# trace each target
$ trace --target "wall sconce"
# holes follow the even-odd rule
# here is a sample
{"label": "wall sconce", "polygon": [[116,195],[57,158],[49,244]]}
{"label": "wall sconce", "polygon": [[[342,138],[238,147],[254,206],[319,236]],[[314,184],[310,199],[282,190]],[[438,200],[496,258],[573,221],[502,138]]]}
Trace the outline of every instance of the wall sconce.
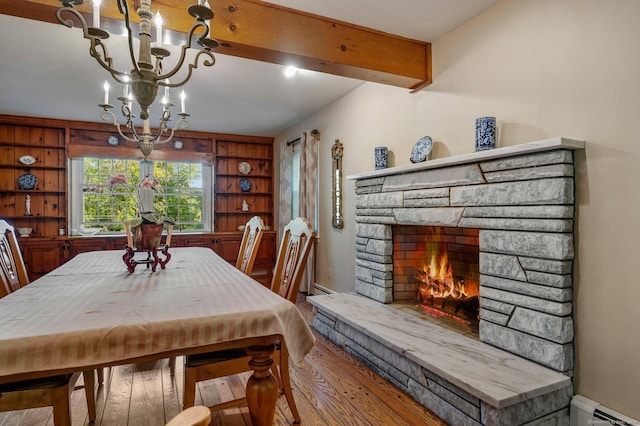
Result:
{"label": "wall sconce", "polygon": [[179,150],[181,150],[183,147],[183,142],[179,140],[175,140],[174,139],[173,144],[174,149]]}

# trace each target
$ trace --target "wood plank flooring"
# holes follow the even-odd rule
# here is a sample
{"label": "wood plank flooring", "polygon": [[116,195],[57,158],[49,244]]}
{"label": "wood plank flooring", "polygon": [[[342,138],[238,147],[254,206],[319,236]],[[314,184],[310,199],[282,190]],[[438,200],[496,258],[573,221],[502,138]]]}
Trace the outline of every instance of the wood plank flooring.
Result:
{"label": "wood plank flooring", "polygon": [[[317,343],[300,368],[291,363],[291,377],[294,395],[304,425],[345,425],[364,426],[411,425],[444,426],[443,422],[408,396],[374,373],[316,332]],[[182,359],[176,361],[176,375],[171,377],[167,360],[143,364],[119,366],[105,370],[105,384],[97,390],[97,426],[162,426],[180,411],[182,403]],[[244,388],[248,374],[199,383],[195,403],[209,405],[244,394]],[[53,426],[52,408],[43,408],[0,413],[0,426]],[[247,407],[241,407],[213,413],[212,425],[237,426],[250,425]],[[72,413],[73,425],[89,425],[84,391],[76,390],[72,395]],[[285,399],[282,394],[279,398],[274,425],[290,425],[294,421]],[[308,322],[312,320],[310,306],[302,295],[297,303]]]}

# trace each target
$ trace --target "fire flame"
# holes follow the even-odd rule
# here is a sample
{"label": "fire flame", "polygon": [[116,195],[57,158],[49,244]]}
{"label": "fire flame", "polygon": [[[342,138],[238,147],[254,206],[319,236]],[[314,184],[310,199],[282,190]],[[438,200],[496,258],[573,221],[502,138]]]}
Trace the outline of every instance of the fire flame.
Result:
{"label": "fire flame", "polygon": [[432,297],[439,298],[444,298],[449,297],[457,299],[467,297],[467,292],[465,288],[464,279],[456,282],[453,276],[453,270],[448,260],[448,255],[445,253],[441,255],[432,254],[429,264],[423,265],[422,271],[418,273],[418,278],[422,283],[419,290],[423,301]]}

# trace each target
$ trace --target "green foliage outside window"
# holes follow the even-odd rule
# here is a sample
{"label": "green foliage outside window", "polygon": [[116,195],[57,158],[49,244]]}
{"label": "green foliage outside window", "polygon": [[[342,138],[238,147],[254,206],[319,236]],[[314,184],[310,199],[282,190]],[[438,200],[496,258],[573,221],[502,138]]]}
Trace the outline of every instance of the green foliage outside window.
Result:
{"label": "green foliage outside window", "polygon": [[[153,192],[153,204],[155,212],[173,219],[181,230],[204,230],[203,203],[204,197],[203,174],[203,166],[198,163],[168,162],[150,162],[146,164],[140,161],[132,160],[102,159],[86,157],[84,161],[83,206],[83,224],[85,228],[100,227],[109,232],[124,231],[123,222],[135,218],[139,215],[138,201],[131,194],[138,194],[138,183],[147,175],[159,180],[159,189]],[[128,188],[121,185],[110,187],[109,178],[120,173],[129,177]]]}

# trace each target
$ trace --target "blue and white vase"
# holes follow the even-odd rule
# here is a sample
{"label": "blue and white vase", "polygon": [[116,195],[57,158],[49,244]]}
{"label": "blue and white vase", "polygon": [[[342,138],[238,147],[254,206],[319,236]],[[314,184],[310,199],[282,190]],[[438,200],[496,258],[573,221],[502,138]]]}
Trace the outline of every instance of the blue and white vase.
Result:
{"label": "blue and white vase", "polygon": [[383,169],[389,167],[389,153],[387,147],[374,147],[374,154],[375,170]]}
{"label": "blue and white vase", "polygon": [[476,151],[480,151],[492,149],[496,147],[496,117],[481,117],[476,119],[476,125],[475,148]]}

